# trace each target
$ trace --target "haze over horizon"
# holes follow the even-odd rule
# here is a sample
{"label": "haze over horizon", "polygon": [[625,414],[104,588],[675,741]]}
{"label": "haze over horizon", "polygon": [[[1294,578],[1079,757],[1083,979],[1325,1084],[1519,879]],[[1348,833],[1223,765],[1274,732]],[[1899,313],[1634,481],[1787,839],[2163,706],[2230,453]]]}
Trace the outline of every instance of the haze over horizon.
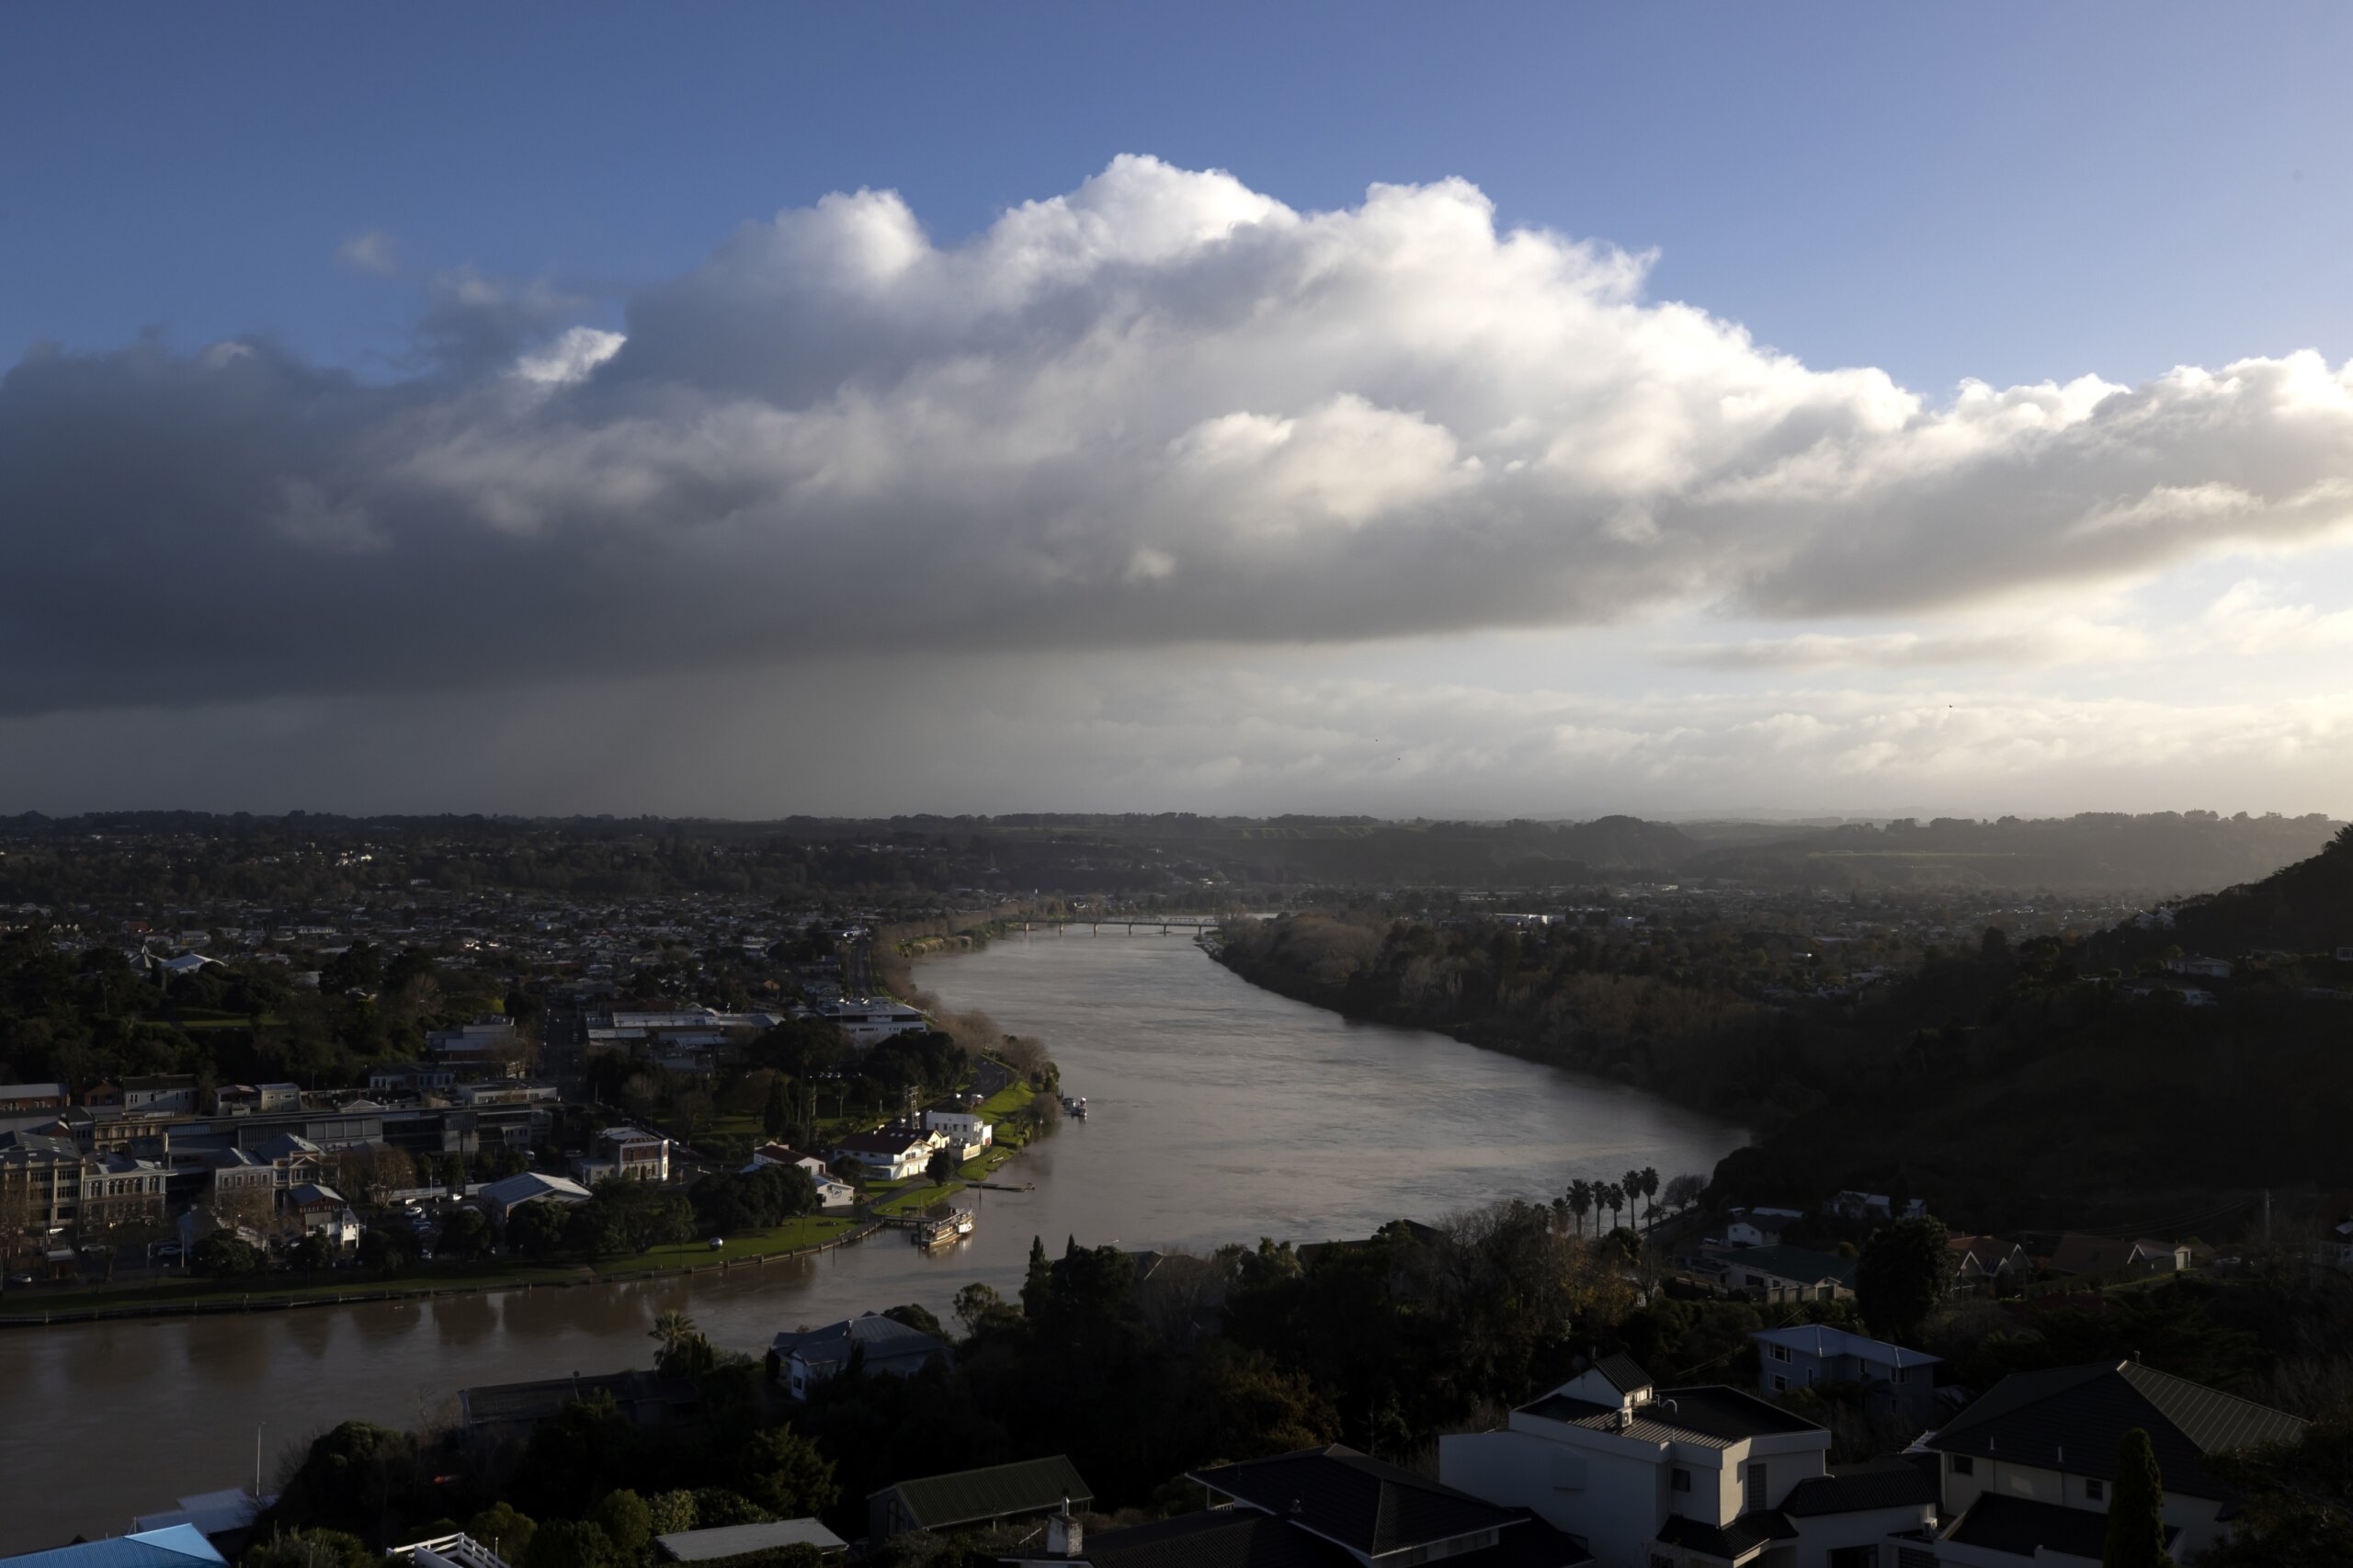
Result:
{"label": "haze over horizon", "polygon": [[2182,10],[2049,16],[1724,17],[1703,37],[1668,18],[1508,10],[1509,28],[1461,34],[1428,14],[1290,8],[1237,52],[1133,16],[1057,9],[1001,31],[949,12],[914,30],[872,17],[728,11],[651,29],[529,6],[490,17],[464,60],[382,15],[165,14],[131,33],[61,7],[0,19],[0,178],[17,243],[0,258],[0,808],[776,815],[1097,810],[1456,816],[2347,812],[2353,732],[2353,324],[2340,287],[2353,216],[2342,12],[2282,6],[2269,30]]}

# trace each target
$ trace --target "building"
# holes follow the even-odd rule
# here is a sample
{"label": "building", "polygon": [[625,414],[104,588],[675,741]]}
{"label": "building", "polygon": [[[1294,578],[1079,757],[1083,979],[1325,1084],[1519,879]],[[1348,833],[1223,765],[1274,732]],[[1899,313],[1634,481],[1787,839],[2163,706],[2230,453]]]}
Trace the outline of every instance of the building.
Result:
{"label": "building", "polygon": [[2148,1433],[2162,1475],[2168,1550],[2177,1562],[2188,1562],[2227,1533],[2233,1507],[2232,1489],[2205,1467],[2208,1454],[2301,1437],[2306,1421],[2125,1360],[2008,1376],[1921,1445],[1939,1463],[1942,1512],[1949,1522],[1936,1546],[1938,1568],[2016,1568],[2016,1559],[2099,1562],[2106,1513],[2122,1436],[2135,1427]]}
{"label": "building", "polygon": [[484,1186],[478,1193],[482,1207],[492,1220],[503,1227],[517,1209],[533,1202],[551,1202],[564,1207],[588,1200],[592,1195],[587,1188],[568,1178],[528,1171]]}
{"label": "building", "polygon": [[949,1346],[938,1338],[872,1312],[813,1331],[779,1333],[771,1345],[776,1380],[794,1399],[805,1399],[814,1387],[841,1374],[855,1358],[867,1375],[909,1376],[948,1355]]}
{"label": "building", "polygon": [[199,1107],[196,1080],[190,1075],[125,1076],[120,1085],[120,1107],[126,1116],[154,1117],[194,1114]]}
{"label": "building", "polygon": [[966,1161],[975,1158],[994,1143],[994,1128],[987,1119],[973,1111],[929,1110],[925,1113],[923,1125],[926,1131],[946,1135],[959,1151],[961,1159]]}
{"label": "building", "polygon": [[2114,1278],[2178,1271],[2191,1267],[2195,1250],[2187,1244],[2177,1244],[2154,1240],[2122,1240],[2081,1233],[2062,1234],[2050,1257],[2048,1266],[2052,1274],[2091,1279]]}
{"label": "building", "polygon": [[819,1003],[814,1009],[815,1017],[835,1025],[852,1046],[862,1050],[894,1035],[926,1031],[931,1027],[928,1018],[919,1011],[887,998],[843,998]]}
{"label": "building", "polygon": [[511,1022],[500,1016],[485,1016],[455,1028],[427,1032],[424,1052],[428,1059],[460,1073],[501,1077],[520,1076],[527,1054],[525,1042]]}
{"label": "building", "polygon": [[1935,1519],[1936,1486],[1925,1469],[1904,1463],[1833,1471],[1826,1464],[1830,1432],[1749,1392],[1719,1385],[1658,1391],[1639,1366],[1620,1355],[1591,1364],[1568,1383],[1511,1414],[1501,1430],[1441,1437],[1438,1478],[1451,1487],[1498,1506],[1524,1508],[1580,1541],[1608,1568],[1824,1568],[1876,1560],[1879,1549],[1897,1539],[1926,1540]]}
{"label": "building", "polygon": [[446,1092],[457,1083],[458,1074],[454,1067],[425,1063],[408,1062],[381,1066],[370,1070],[366,1084],[370,1094],[423,1094]]}
{"label": "building", "polygon": [[144,1532],[190,1525],[217,1545],[240,1543],[261,1513],[278,1501],[275,1495],[258,1497],[247,1491],[234,1488],[177,1498],[176,1508],[134,1517],[132,1525],[134,1531]]}
{"label": "building", "polygon": [[869,1495],[870,1549],[900,1535],[973,1528],[1085,1509],[1093,1500],[1090,1487],[1066,1457],[1051,1457],[900,1482]]}
{"label": "building", "polygon": [[1953,1260],[1953,1277],[1956,1287],[1963,1289],[1996,1284],[2003,1280],[2021,1282],[2033,1272],[2033,1262],[2022,1245],[1988,1235],[1955,1235],[1948,1238],[1948,1249]]}
{"label": "building", "polygon": [[349,1204],[335,1188],[317,1183],[304,1182],[287,1190],[281,1206],[289,1229],[300,1235],[324,1233],[338,1246],[356,1245],[361,1228]]}
{"label": "building", "polygon": [[665,1182],[670,1176],[672,1142],[665,1136],[630,1126],[616,1126],[598,1131],[592,1153],[574,1162],[574,1174],[584,1182],[592,1185],[606,1178]]}
{"label": "building", "polygon": [[1464,1568],[1579,1568],[1594,1560],[1584,1547],[1522,1508],[1499,1506],[1342,1447],[1335,1446],[1206,1470],[1188,1476],[1214,1499],[1209,1510],[1089,1537],[1075,1521],[1050,1517],[1042,1551],[1031,1548],[1013,1561],[1037,1563],[1083,1562],[1097,1568],[1402,1568],[1442,1559]]}
{"label": "building", "polygon": [[195,1525],[183,1523],[150,1530],[0,1559],[12,1568],[225,1568],[225,1559]]}
{"label": "building", "polygon": [[84,1164],[83,1152],[72,1139],[42,1132],[13,1131],[0,1134],[0,1244],[24,1234],[52,1233],[71,1224],[78,1212]]}
{"label": "building", "polygon": [[82,1174],[80,1223],[85,1233],[120,1226],[134,1228],[160,1226],[165,1218],[168,1172],[160,1164],[115,1152],[87,1158]]}
{"label": "building", "polygon": [[854,1205],[857,1199],[856,1189],[832,1176],[824,1162],[813,1155],[802,1154],[782,1144],[769,1143],[755,1151],[751,1162],[743,1168],[742,1175],[767,1166],[780,1166],[801,1169],[809,1175],[816,1191],[820,1208],[840,1208]]}
{"label": "building", "polygon": [[1865,1392],[1865,1409],[1897,1415],[1925,1425],[1935,1417],[1934,1375],[1940,1358],[1824,1324],[1804,1324],[1752,1333],[1759,1350],[1758,1392],[1771,1396],[1821,1384],[1859,1385]]}
{"label": "building", "polygon": [[830,1154],[836,1168],[849,1162],[879,1180],[896,1181],[920,1175],[936,1147],[926,1134],[883,1131],[847,1135],[836,1142]]}
{"label": "building", "polygon": [[56,1083],[0,1085],[0,1114],[29,1113],[64,1110],[70,1102],[63,1085]]}
{"label": "building", "polygon": [[215,1114],[226,1117],[300,1111],[301,1105],[301,1091],[297,1085],[282,1083],[254,1085],[237,1085],[222,1087],[215,1095]]}
{"label": "building", "polygon": [[1746,1248],[1717,1255],[1716,1261],[1724,1267],[1723,1286],[1732,1292],[1748,1294],[1768,1303],[1851,1298],[1856,1260],[1789,1245]]}
{"label": "building", "polygon": [[658,1560],[684,1563],[713,1562],[798,1546],[810,1546],[824,1556],[847,1551],[847,1543],[814,1518],[800,1518],[674,1532],[654,1538]]}

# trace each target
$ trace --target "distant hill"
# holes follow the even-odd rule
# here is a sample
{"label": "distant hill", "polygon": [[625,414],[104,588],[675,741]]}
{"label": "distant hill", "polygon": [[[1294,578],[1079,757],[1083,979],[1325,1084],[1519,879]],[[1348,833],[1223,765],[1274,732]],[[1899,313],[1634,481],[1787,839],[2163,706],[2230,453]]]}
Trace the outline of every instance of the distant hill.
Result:
{"label": "distant hill", "polygon": [[2263,879],[2191,899],[2173,906],[2171,927],[2131,926],[2107,935],[2104,944],[2120,954],[2136,954],[2156,948],[2177,946],[2187,953],[2233,957],[2253,951],[2324,952],[2353,946],[2353,825],[2338,829],[2318,855],[2278,869]]}
{"label": "distant hill", "polygon": [[1879,826],[1858,824],[1801,831],[1767,842],[1734,843],[1703,849],[1684,863],[1684,874],[1831,889],[2037,888],[2174,894],[2213,890],[2261,877],[2319,851],[2340,824],[2318,813],[2296,818],[2191,812],[2094,813],[2051,819],[1902,819]]}

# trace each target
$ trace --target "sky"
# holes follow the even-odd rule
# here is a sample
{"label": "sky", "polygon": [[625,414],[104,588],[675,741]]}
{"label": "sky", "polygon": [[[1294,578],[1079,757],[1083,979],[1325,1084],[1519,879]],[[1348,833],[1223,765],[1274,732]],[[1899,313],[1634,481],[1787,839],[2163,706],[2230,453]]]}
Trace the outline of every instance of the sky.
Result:
{"label": "sky", "polygon": [[0,10],[0,812],[144,807],[774,815],[1062,809],[1493,815],[2348,810],[2353,670],[2353,104],[2340,84],[2353,15],[2331,6],[858,6],[188,7],[22,5]]}

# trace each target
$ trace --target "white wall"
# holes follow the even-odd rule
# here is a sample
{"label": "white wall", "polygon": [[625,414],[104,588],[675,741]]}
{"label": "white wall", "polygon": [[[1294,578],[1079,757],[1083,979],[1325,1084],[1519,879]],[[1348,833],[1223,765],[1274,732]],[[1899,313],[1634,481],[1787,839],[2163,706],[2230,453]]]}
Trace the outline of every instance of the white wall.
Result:
{"label": "white wall", "polygon": [[[1500,1506],[1528,1507],[1554,1527],[1584,1540],[1601,1568],[1647,1568],[1649,1549],[1666,1513],[1667,1468],[1662,1445],[1597,1436],[1605,1446],[1585,1447],[1510,1431],[1442,1436],[1439,1449],[1440,1482]],[[1694,1473],[1694,1487],[1705,1486],[1704,1471]],[[1582,1460],[1582,1477],[1574,1474],[1574,1461]]]}

